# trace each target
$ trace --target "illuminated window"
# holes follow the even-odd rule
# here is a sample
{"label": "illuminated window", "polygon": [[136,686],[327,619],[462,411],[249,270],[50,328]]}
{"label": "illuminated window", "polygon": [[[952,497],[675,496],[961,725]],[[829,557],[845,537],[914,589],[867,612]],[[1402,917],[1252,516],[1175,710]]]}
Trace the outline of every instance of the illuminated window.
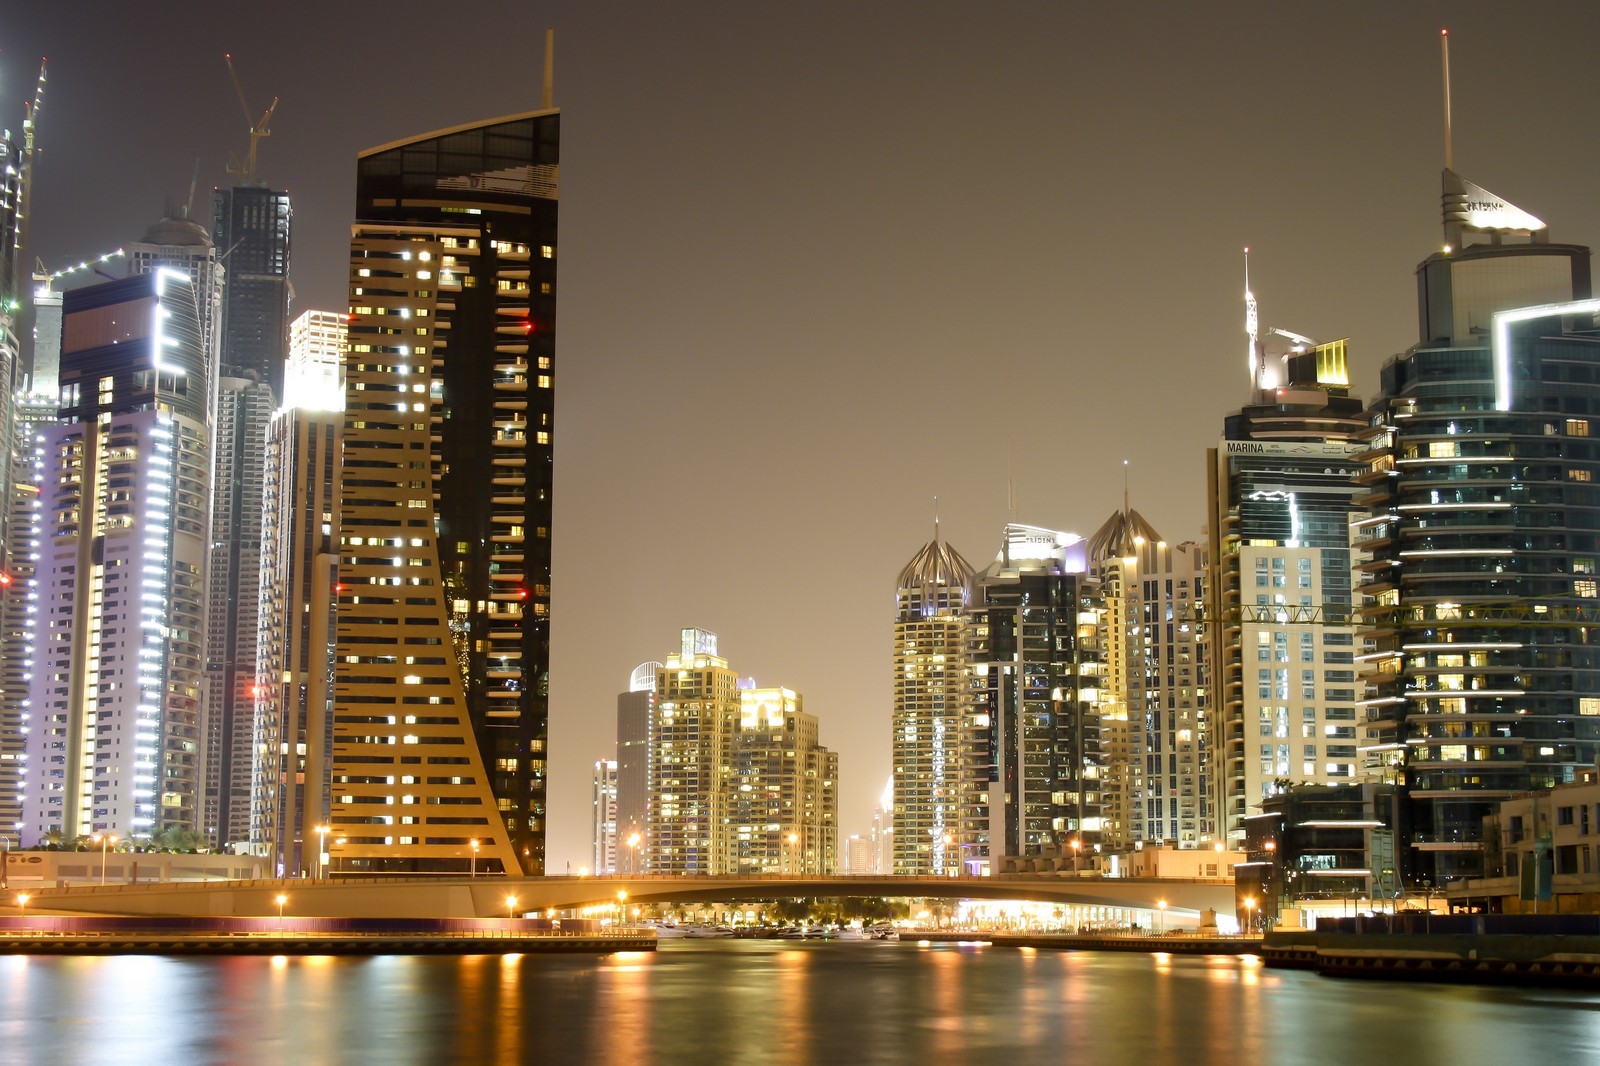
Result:
{"label": "illuminated window", "polygon": [[1589,422],[1585,419],[1567,419],[1565,423],[1567,434],[1573,436],[1589,436]]}
{"label": "illuminated window", "polygon": [[1574,591],[1577,596],[1588,598],[1594,598],[1600,595],[1600,586],[1595,579],[1575,579],[1574,584]]}
{"label": "illuminated window", "polygon": [[1592,473],[1588,469],[1576,468],[1569,468],[1567,472],[1567,476],[1569,480],[1584,482],[1588,482],[1592,481]]}
{"label": "illuminated window", "polygon": [[1447,458],[1459,456],[1459,443],[1454,441],[1435,441],[1428,444],[1429,458]]}

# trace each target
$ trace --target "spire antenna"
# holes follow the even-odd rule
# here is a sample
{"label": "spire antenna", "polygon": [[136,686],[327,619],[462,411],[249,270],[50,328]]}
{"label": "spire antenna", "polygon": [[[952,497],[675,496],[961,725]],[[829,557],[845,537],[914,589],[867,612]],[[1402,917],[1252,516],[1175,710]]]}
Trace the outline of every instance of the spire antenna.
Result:
{"label": "spire antenna", "polygon": [[1129,473],[1130,461],[1125,459],[1122,462],[1123,469],[1124,491],[1124,513],[1131,513],[1131,509],[1129,483]]}
{"label": "spire antenna", "polygon": [[1246,329],[1248,341],[1247,361],[1251,383],[1251,401],[1255,399],[1255,392],[1259,385],[1260,368],[1258,364],[1258,343],[1259,321],[1257,302],[1250,288],[1249,273],[1249,256],[1250,250],[1247,245],[1244,250]]}
{"label": "spire antenna", "polygon": [[542,109],[550,111],[553,107],[553,76],[554,54],[554,28],[548,28],[546,33],[542,99]]}
{"label": "spire antenna", "polygon": [[1446,170],[1453,169],[1453,145],[1450,68],[1449,63],[1448,28],[1441,30],[1441,44],[1443,87],[1445,165]]}

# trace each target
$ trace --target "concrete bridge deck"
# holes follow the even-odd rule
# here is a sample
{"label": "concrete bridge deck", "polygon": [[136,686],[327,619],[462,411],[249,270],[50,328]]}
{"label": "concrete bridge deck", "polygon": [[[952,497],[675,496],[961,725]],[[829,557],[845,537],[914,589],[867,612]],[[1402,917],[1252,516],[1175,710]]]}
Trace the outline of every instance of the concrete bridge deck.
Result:
{"label": "concrete bridge deck", "polygon": [[87,885],[58,887],[11,885],[30,894],[27,909],[37,912],[102,914],[247,916],[278,914],[277,896],[285,895],[284,914],[308,917],[492,917],[627,902],[631,904],[717,902],[800,897],[873,897],[1044,901],[1071,905],[1156,909],[1163,900],[1169,912],[1233,911],[1234,891],[1231,879],[1152,879],[1017,874],[991,877],[798,876],[768,875],[697,877],[596,877],[356,878]]}

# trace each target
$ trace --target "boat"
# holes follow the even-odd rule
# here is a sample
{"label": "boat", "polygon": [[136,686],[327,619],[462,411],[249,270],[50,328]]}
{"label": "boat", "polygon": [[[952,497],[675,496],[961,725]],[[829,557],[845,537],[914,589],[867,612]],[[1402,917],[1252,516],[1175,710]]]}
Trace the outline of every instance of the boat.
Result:
{"label": "boat", "polygon": [[691,938],[730,938],[734,936],[734,931],[731,927],[720,925],[714,926],[692,925],[685,928],[685,935]]}
{"label": "boat", "polygon": [[664,923],[647,923],[648,927],[653,928],[658,939],[683,938],[689,935],[687,931],[681,927]]}

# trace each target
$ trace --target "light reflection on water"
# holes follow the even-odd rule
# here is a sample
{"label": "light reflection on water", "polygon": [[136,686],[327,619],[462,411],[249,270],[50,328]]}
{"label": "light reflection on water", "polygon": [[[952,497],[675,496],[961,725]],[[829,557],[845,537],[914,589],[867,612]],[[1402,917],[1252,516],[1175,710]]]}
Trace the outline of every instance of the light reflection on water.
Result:
{"label": "light reflection on water", "polygon": [[1398,1061],[1484,1063],[1600,1061],[1600,997],[1559,991],[1342,981],[1264,968],[1258,959],[1005,950],[969,945],[676,941],[657,951],[594,956],[171,958],[9,958],[0,970],[0,1063],[150,1063],[173,1066],[195,1063],[762,1063],[1003,1063],[1342,1064],[1381,1056]]}

